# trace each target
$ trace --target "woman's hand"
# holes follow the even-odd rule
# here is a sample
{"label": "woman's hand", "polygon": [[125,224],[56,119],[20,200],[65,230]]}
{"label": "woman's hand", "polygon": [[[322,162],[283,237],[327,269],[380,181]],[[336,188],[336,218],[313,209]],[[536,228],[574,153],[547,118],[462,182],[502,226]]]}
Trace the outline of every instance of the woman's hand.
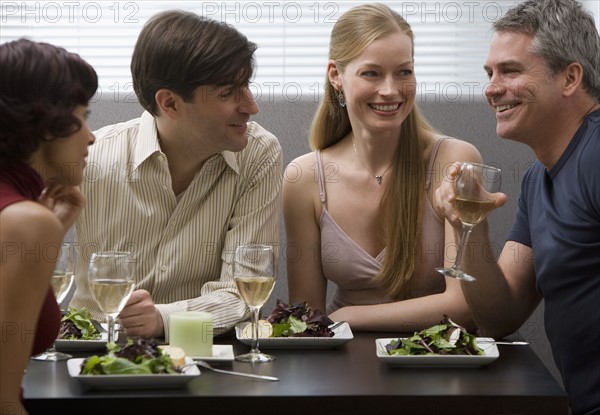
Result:
{"label": "woman's hand", "polygon": [[56,216],[65,228],[65,233],[74,224],[78,216],[85,204],[85,199],[78,187],[72,186],[67,186],[56,184],[52,184],[45,188],[39,198],[39,202],[48,207]]}

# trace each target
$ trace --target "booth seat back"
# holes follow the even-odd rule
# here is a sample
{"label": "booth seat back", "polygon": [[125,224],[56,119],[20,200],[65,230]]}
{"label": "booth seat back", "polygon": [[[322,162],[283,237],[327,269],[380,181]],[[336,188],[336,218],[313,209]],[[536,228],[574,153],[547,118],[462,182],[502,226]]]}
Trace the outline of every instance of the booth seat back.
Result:
{"label": "booth seat back", "polygon": [[[535,158],[530,149],[524,145],[499,138],[495,132],[495,116],[484,99],[471,99],[452,102],[431,96],[417,98],[417,104],[430,122],[443,134],[465,140],[475,145],[481,153],[485,163],[494,165],[502,169],[502,191],[508,195],[509,201],[504,207],[493,212],[489,217],[491,237],[494,250],[498,255],[503,245],[512,223],[520,190],[520,183],[527,168],[534,162]],[[260,112],[252,118],[278,137],[283,150],[284,167],[293,159],[310,151],[307,140],[309,128],[318,103],[314,100],[258,99]],[[129,94],[102,98],[91,104],[90,127],[94,129],[139,117],[143,110],[133,95]],[[558,372],[554,364],[543,326],[543,303],[514,336],[530,341],[533,348],[556,378],[561,382]],[[285,260],[286,243],[283,222],[280,217],[280,260],[278,266],[278,280],[272,296],[263,309],[267,313],[271,311],[277,298],[288,300]],[[432,180],[442,180],[440,176]]]}

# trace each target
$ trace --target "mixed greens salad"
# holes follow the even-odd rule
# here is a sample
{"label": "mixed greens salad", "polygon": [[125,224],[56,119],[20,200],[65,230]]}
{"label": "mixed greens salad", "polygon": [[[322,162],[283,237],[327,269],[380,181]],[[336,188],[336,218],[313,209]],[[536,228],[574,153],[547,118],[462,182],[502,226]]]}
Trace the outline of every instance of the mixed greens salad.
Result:
{"label": "mixed greens salad", "polygon": [[176,374],[181,373],[179,369],[173,365],[172,361],[169,355],[161,351],[158,344],[155,340],[141,339],[128,339],[127,345],[119,345],[112,342],[107,344],[108,354],[101,356],[96,355],[86,358],[82,364],[81,369],[82,375],[149,374]]}
{"label": "mixed greens salad", "polygon": [[334,322],[319,310],[309,308],[307,302],[294,304],[287,304],[283,301],[278,299],[276,303],[276,307],[266,320],[272,325],[272,337],[334,337],[333,331],[329,328]]}
{"label": "mixed greens salad", "polygon": [[392,340],[386,347],[387,352],[391,355],[429,355],[433,354],[446,355],[483,355],[484,351],[478,347],[475,336],[467,332],[465,328],[455,323],[445,314],[443,321],[439,324],[415,333],[411,338]]}
{"label": "mixed greens salad", "polygon": [[67,313],[62,317],[58,337],[58,339],[73,340],[98,340],[101,336],[96,326],[97,322],[96,323],[91,319],[90,312],[85,308],[78,310],[69,306]]}

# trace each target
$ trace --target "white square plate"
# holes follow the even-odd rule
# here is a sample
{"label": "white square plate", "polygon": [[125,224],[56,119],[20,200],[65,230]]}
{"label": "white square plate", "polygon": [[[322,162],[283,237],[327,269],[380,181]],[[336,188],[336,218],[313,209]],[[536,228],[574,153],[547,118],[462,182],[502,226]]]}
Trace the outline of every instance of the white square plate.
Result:
{"label": "white square plate", "polygon": [[[259,348],[332,348],[343,344],[353,339],[353,334],[348,323],[345,323],[334,329],[334,337],[278,337],[258,338]],[[242,330],[245,325],[250,323],[243,322],[236,325],[236,336],[239,341],[251,347],[252,339],[242,337]]]}
{"label": "white square plate", "polygon": [[[132,375],[80,375],[83,358],[76,358],[67,360],[67,366],[69,374],[72,378],[93,389],[140,389],[163,388],[174,388],[181,387],[201,374],[197,366],[189,366],[180,374],[158,374],[144,375],[140,374]],[[193,363],[192,359],[186,357],[186,363]]]}
{"label": "white square plate", "polygon": [[393,366],[404,366],[413,367],[417,366],[426,367],[476,367],[485,365],[491,363],[499,357],[499,352],[497,347],[492,338],[477,338],[478,346],[484,351],[485,355],[409,355],[405,356],[397,355],[389,355],[385,347],[389,343],[398,338],[384,338],[380,339],[376,339],[376,353],[378,358],[382,361]]}
{"label": "white square plate", "polygon": [[107,323],[101,323],[95,320],[91,320],[100,333],[100,338],[96,340],[84,340],[76,339],[72,340],[66,339],[55,339],[55,347],[57,351],[68,352],[89,352],[106,350],[106,345],[108,338],[107,327]]}
{"label": "white square plate", "polygon": [[102,331],[100,339],[94,340],[78,340],[56,339],[55,342],[55,347],[57,351],[68,352],[74,352],[83,351],[81,352],[104,350],[106,346],[107,341],[108,333]]}

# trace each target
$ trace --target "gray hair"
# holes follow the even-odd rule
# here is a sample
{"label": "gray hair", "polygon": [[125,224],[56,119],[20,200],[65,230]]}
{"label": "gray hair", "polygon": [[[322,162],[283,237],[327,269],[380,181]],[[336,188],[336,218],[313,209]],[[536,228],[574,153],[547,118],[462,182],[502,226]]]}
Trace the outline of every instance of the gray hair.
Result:
{"label": "gray hair", "polygon": [[493,24],[494,31],[503,31],[524,33],[533,35],[532,52],[543,58],[551,74],[555,75],[572,63],[577,62],[583,66],[583,87],[596,101],[600,101],[600,37],[595,26],[594,18],[585,10],[580,2],[576,0],[528,0],[510,9],[505,15]]}

